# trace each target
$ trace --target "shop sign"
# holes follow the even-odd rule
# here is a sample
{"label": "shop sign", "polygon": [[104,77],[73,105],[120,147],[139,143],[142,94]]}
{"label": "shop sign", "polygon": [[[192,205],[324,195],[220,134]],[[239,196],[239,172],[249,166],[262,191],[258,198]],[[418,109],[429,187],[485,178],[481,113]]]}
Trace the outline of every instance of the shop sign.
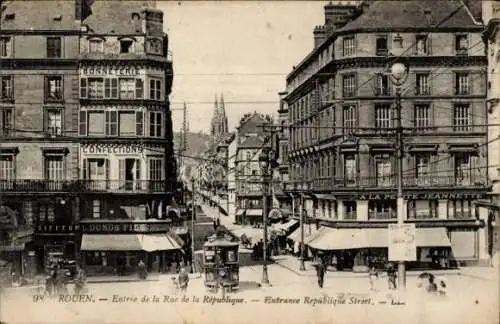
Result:
{"label": "shop sign", "polygon": [[133,145],[117,145],[93,144],[86,144],[81,146],[82,152],[84,154],[143,154],[144,148],[139,146]]}
{"label": "shop sign", "polygon": [[133,66],[122,66],[118,67],[112,66],[92,66],[88,67],[84,67],[80,69],[80,75],[85,76],[136,76],[138,73],[137,69]]}
{"label": "shop sign", "polygon": [[120,234],[125,234],[159,232],[167,232],[171,226],[167,223],[158,224],[136,223],[89,223],[87,224],[81,224],[81,228],[82,232],[86,233],[101,234],[111,233]]}
{"label": "shop sign", "polygon": [[38,233],[52,233],[57,234],[72,233],[77,232],[81,229],[79,225],[70,225],[48,224],[40,224],[38,225],[37,225],[36,229]]}
{"label": "shop sign", "polygon": [[388,249],[388,255],[389,261],[416,261],[416,229],[415,224],[389,224],[388,229],[388,238],[389,242]]}

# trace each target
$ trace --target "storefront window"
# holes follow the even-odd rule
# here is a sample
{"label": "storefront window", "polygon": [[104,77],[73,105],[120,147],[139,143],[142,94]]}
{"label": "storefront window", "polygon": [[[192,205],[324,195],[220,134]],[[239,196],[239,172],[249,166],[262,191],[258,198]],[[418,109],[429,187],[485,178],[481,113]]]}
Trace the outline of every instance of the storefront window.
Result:
{"label": "storefront window", "polygon": [[372,220],[383,219],[391,219],[396,218],[396,200],[377,200],[375,201],[369,201],[369,208],[368,219]]}
{"label": "storefront window", "polygon": [[448,201],[448,218],[451,219],[468,219],[472,218],[472,202],[469,200],[452,200]]}
{"label": "storefront window", "polygon": [[438,200],[410,200],[407,204],[407,213],[409,219],[430,219],[437,218],[438,206]]}
{"label": "storefront window", "polygon": [[345,201],[343,202],[344,206],[344,215],[343,215],[345,220],[355,220],[356,218],[356,206],[357,206],[355,201]]}

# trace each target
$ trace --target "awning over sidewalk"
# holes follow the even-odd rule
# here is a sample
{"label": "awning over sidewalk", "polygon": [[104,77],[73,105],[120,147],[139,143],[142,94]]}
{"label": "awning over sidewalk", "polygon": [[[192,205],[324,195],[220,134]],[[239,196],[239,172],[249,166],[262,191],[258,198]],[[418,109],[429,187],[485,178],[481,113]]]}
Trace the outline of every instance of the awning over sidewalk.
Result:
{"label": "awning over sidewalk", "polygon": [[336,197],[334,195],[328,194],[314,194],[315,198],[322,200],[336,200]]}
{"label": "awning over sidewalk", "polygon": [[262,217],[262,209],[247,209],[245,215],[247,216]]}
{"label": "awning over sidewalk", "polygon": [[161,251],[176,250],[181,249],[181,245],[173,238],[171,234],[143,234],[145,235],[140,235],[139,240],[143,250],[149,252],[157,251]]}
{"label": "awning over sidewalk", "polygon": [[[382,228],[348,229],[350,228],[340,229],[322,227],[318,233],[305,242],[314,249],[325,250],[337,250],[367,248],[387,248],[389,244],[388,237],[388,229]],[[417,247],[450,247],[451,243],[446,233],[446,228],[416,228],[416,243]]]}
{"label": "awning over sidewalk", "polygon": [[273,225],[273,229],[277,230],[279,235],[286,235],[291,228],[295,225],[298,224],[298,221],[293,219],[285,223],[278,223]]}
{"label": "awning over sidewalk", "polygon": [[[315,235],[318,231],[318,230],[315,225],[311,225],[307,224],[309,225],[304,225],[304,240],[306,243],[307,239],[312,239],[312,235]],[[286,238],[293,240],[295,242],[296,242],[300,241],[301,237],[301,228],[299,227]]]}
{"label": "awning over sidewalk", "polygon": [[82,237],[81,250],[84,251],[141,251],[142,247],[139,240],[138,235],[134,234],[120,234],[116,235],[96,234],[83,234]]}

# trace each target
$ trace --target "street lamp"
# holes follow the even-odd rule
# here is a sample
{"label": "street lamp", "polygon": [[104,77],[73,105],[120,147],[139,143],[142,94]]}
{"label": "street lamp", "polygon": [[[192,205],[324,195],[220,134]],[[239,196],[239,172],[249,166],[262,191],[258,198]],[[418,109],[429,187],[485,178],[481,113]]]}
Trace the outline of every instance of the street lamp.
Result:
{"label": "street lamp", "polygon": [[300,207],[299,211],[300,233],[300,258],[299,256],[300,264],[299,271],[305,271],[305,255],[304,234],[304,207],[303,190],[301,185],[299,188],[299,195],[300,200],[299,203]]}
{"label": "street lamp", "polygon": [[259,156],[259,163],[261,168],[263,199],[262,197],[263,226],[263,270],[261,283],[264,285],[269,285],[269,282],[267,268],[267,241],[268,237],[267,228],[268,204],[269,184],[269,176],[270,156],[271,152],[268,148],[264,147],[261,152]]}
{"label": "street lamp", "polygon": [[[401,86],[405,83],[408,77],[408,66],[400,62],[392,63],[390,70],[391,74],[391,81],[395,87],[396,130],[397,160],[397,225],[403,225],[405,221],[404,212],[403,181],[403,160],[402,119]],[[405,261],[401,259],[398,263],[398,285],[399,289],[404,289],[406,282]],[[402,39],[399,34],[394,37],[393,55],[402,55]]]}

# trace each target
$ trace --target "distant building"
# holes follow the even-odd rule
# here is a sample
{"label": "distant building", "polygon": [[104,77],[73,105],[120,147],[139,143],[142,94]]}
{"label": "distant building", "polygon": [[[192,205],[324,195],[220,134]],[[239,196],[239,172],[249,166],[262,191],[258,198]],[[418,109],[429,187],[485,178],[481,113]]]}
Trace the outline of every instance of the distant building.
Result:
{"label": "distant building", "polygon": [[255,112],[243,117],[238,126],[236,132],[236,160],[234,161],[236,188],[235,202],[236,206],[236,221],[240,223],[249,224],[253,224],[262,223],[263,218],[262,209],[262,195],[263,197],[262,184],[263,180],[261,167],[259,161],[259,155],[264,147],[271,147],[271,142],[266,139],[266,134],[262,125],[267,124],[272,124],[272,119]]}

